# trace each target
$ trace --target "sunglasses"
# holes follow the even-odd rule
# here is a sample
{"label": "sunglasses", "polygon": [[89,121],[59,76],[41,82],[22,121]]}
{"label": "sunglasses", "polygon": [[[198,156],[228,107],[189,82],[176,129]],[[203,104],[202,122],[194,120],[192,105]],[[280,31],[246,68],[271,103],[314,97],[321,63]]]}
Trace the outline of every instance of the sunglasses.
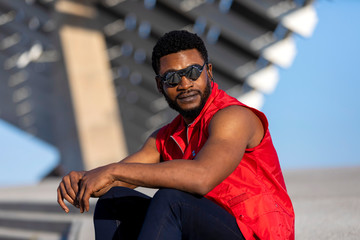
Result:
{"label": "sunglasses", "polygon": [[206,61],[202,66],[195,64],[187,67],[187,68],[176,71],[172,71],[168,72],[161,76],[162,75],[157,75],[156,77],[161,79],[161,81],[168,85],[170,87],[174,87],[178,85],[181,81],[181,78],[184,76],[189,79],[193,81],[196,81],[200,76],[206,63]]}

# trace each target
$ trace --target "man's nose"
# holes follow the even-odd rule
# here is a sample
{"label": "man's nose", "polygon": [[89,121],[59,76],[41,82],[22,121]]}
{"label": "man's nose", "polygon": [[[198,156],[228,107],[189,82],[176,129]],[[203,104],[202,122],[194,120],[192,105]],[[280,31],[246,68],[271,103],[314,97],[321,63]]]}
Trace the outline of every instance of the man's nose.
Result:
{"label": "man's nose", "polygon": [[184,76],[182,76],[181,79],[180,83],[178,85],[178,89],[187,89],[193,86],[193,81]]}

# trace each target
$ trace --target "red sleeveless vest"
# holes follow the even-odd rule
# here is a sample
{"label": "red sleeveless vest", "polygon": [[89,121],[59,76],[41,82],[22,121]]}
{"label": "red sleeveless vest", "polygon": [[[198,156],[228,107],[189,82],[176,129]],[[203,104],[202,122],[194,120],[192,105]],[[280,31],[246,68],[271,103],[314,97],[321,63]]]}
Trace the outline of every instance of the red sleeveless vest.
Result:
{"label": "red sleeveless vest", "polygon": [[246,239],[294,239],[294,213],[291,201],[287,193],[285,184],[276,151],[273,145],[269,131],[267,119],[263,113],[255,109],[248,107],[218,88],[217,84],[214,82],[212,91],[202,111],[196,119],[190,125],[186,126],[181,115],[179,115],[169,124],[160,129],[157,135],[156,143],[163,162],[174,159],[186,159],[193,160],[208,138],[208,126],[214,114],[219,110],[231,105],[238,105],[246,107],[250,109],[259,117],[263,124],[265,131],[265,136],[259,145],[250,149],[246,149],[245,153],[238,167],[221,183],[204,196],[215,202],[224,208],[236,218],[239,227],[241,231]]}

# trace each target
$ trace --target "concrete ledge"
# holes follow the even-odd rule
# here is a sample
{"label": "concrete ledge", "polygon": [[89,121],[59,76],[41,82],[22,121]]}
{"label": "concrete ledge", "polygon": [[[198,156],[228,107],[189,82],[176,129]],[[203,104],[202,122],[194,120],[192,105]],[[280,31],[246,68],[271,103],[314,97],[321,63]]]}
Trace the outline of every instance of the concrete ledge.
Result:
{"label": "concrete ledge", "polygon": [[355,167],[351,168],[343,168],[323,169],[303,170],[285,171],[284,175],[288,190],[294,206],[295,212],[296,239],[340,239],[355,240],[359,239],[360,233],[360,187],[358,186],[360,182],[360,167]]}
{"label": "concrete ledge", "polygon": [[[296,216],[295,224],[296,228],[296,239],[302,240],[303,239],[340,239],[355,240],[359,239],[360,233],[360,188],[358,185],[360,182],[360,166],[351,168],[316,169],[308,170],[293,170],[283,171],[289,194],[293,202]],[[57,221],[61,223],[68,221],[72,223],[71,230],[68,235],[68,239],[93,239],[92,212],[80,215],[77,208],[72,207],[69,214],[63,213],[57,205],[56,198],[56,189],[61,179],[49,179],[35,186],[28,186],[5,188],[0,189],[4,194],[0,194],[0,211],[11,219],[16,219],[21,218],[28,221],[39,219]],[[0,221],[0,238],[11,235],[11,229],[15,231],[14,236],[27,235],[27,236],[36,234],[36,231],[30,231],[30,229],[13,229],[6,226],[2,226]],[[58,238],[60,235],[42,231],[38,234],[54,239]],[[151,196],[155,193],[154,189],[139,188],[140,191]],[[91,207],[93,208],[97,200],[92,198]],[[15,207],[17,203],[19,207]]]}

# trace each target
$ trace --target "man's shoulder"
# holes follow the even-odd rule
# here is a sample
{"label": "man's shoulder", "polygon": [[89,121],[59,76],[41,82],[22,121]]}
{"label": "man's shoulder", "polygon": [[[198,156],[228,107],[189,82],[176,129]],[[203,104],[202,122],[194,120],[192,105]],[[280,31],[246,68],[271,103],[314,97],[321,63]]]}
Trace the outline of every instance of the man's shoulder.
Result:
{"label": "man's shoulder", "polygon": [[223,90],[222,89],[218,89],[218,93],[214,99],[213,104],[214,105],[218,108],[221,109],[229,106],[236,105],[244,105],[244,104],[234,97],[233,97],[228,94]]}
{"label": "man's shoulder", "polygon": [[236,119],[252,117],[257,115],[248,107],[244,105],[229,105],[221,109],[214,114],[214,116],[217,116],[217,118],[221,118],[225,120],[228,119]]}

